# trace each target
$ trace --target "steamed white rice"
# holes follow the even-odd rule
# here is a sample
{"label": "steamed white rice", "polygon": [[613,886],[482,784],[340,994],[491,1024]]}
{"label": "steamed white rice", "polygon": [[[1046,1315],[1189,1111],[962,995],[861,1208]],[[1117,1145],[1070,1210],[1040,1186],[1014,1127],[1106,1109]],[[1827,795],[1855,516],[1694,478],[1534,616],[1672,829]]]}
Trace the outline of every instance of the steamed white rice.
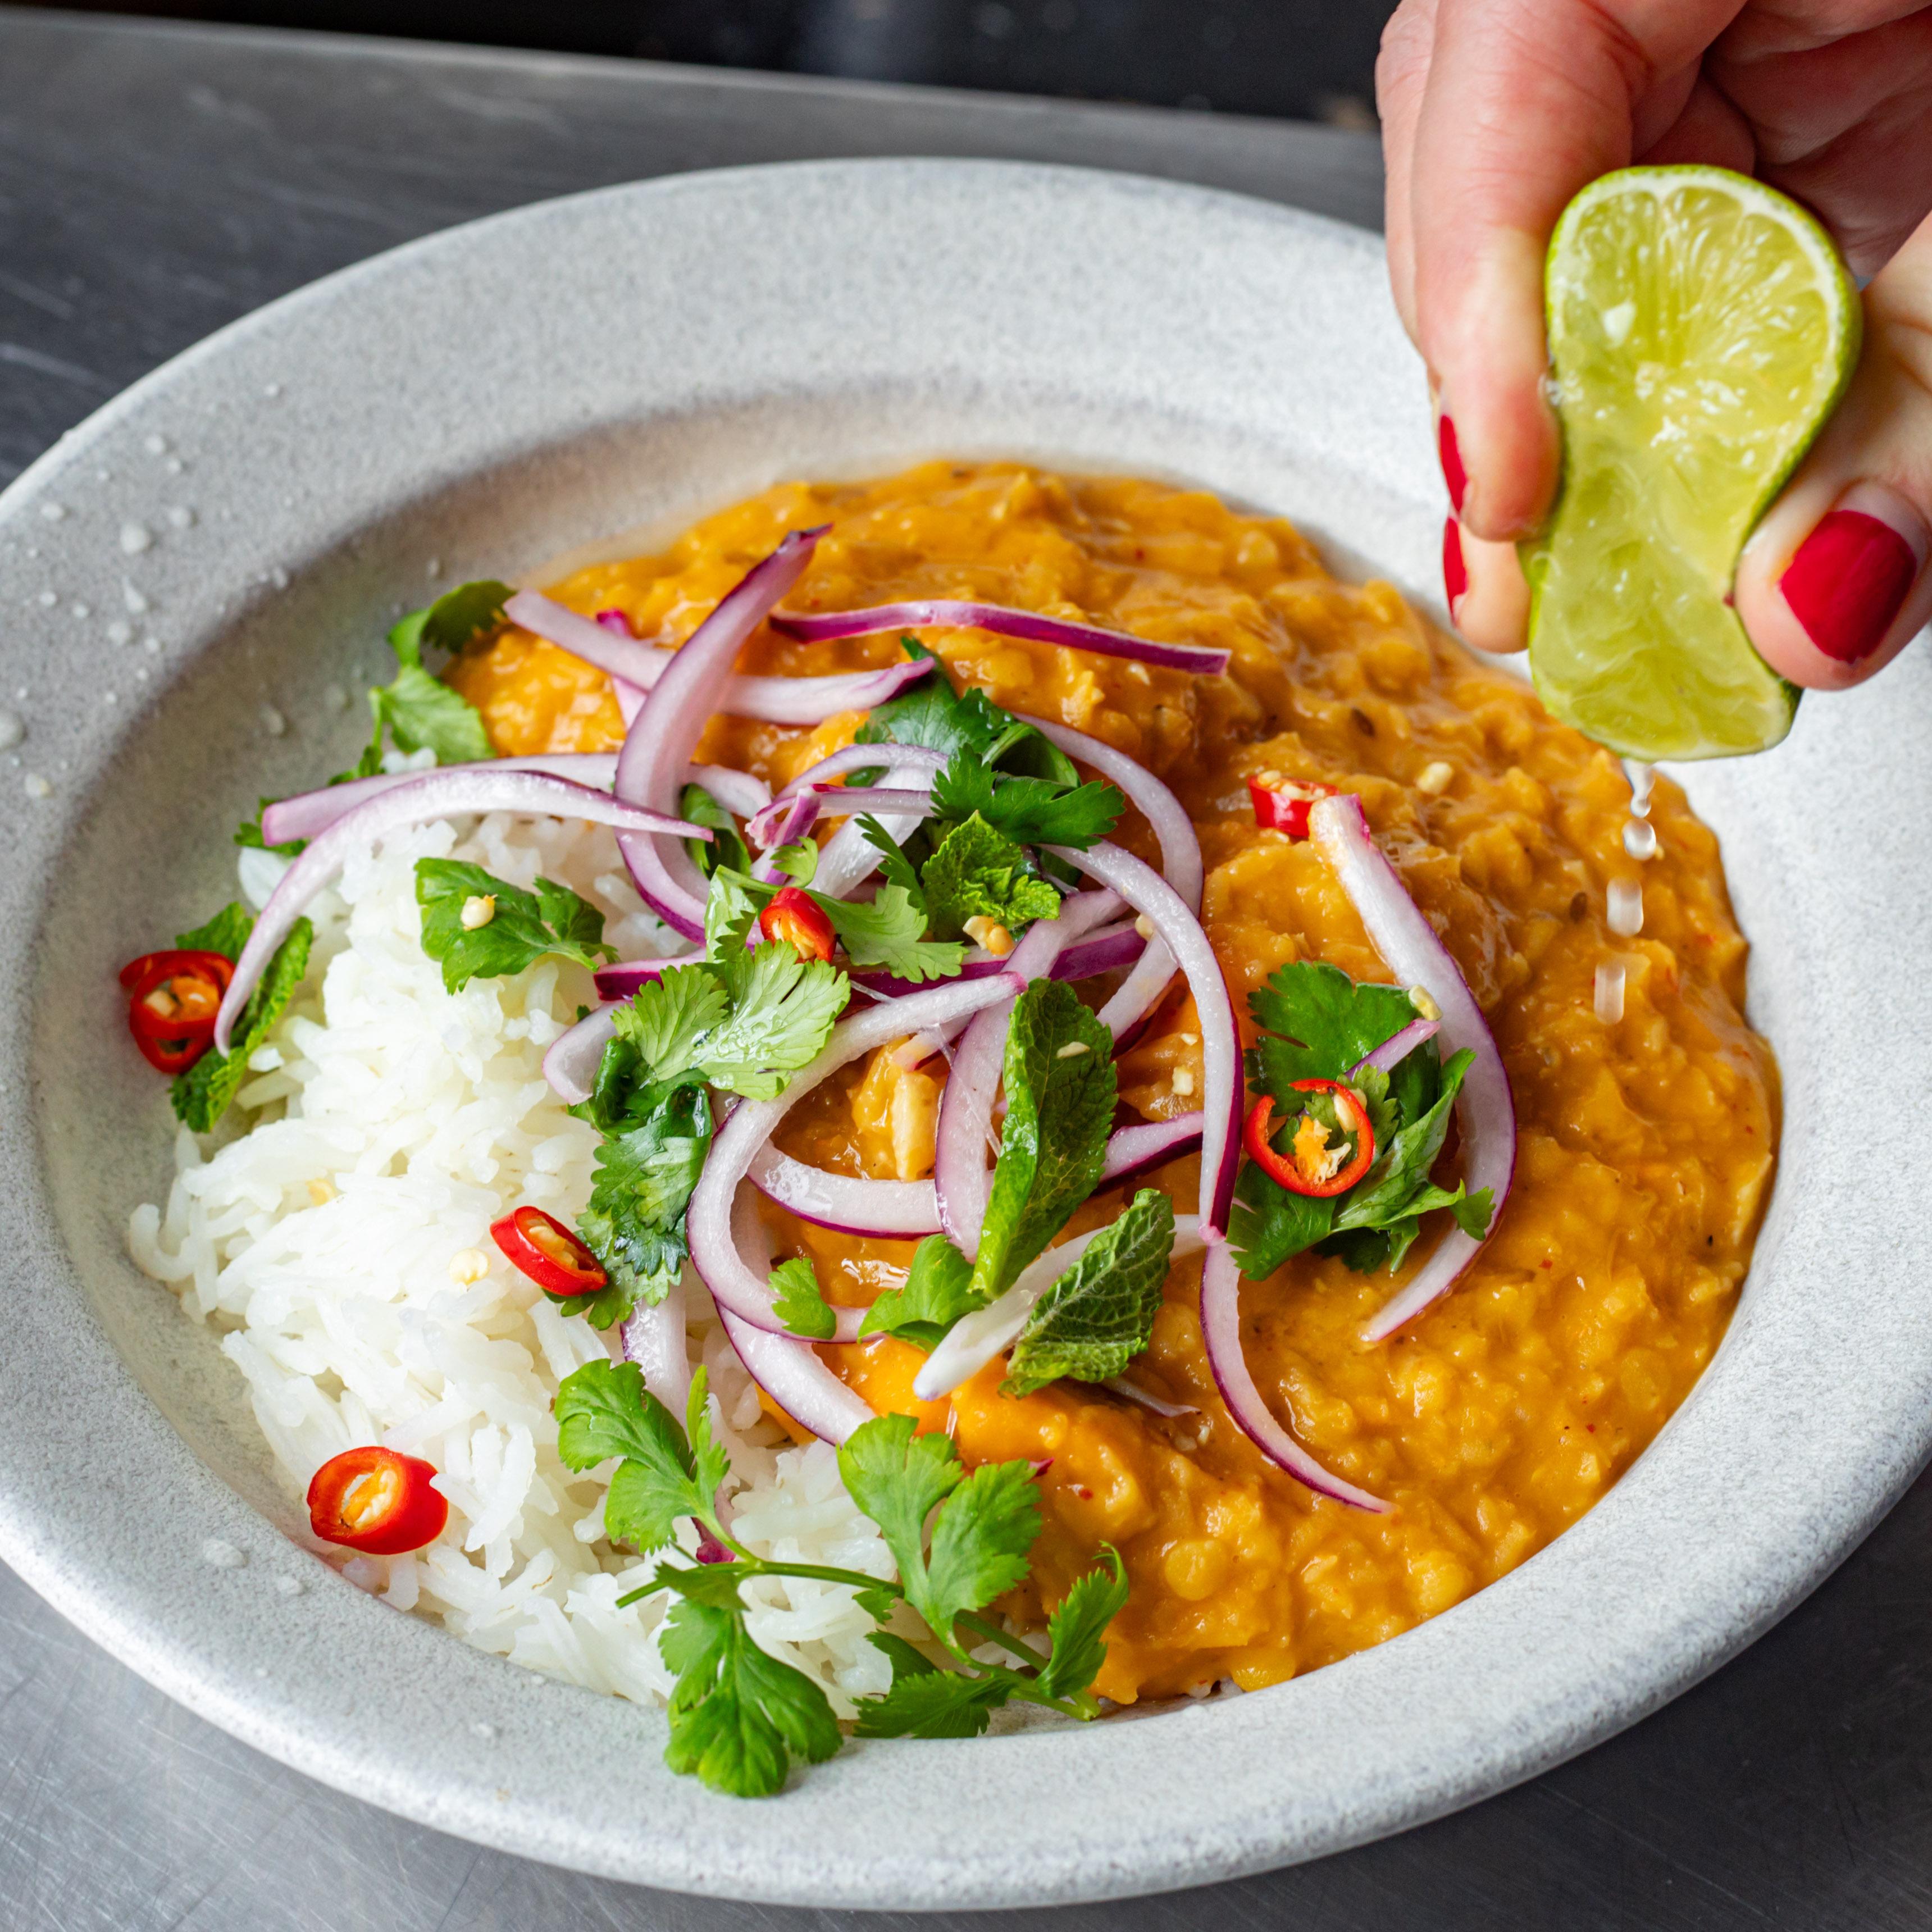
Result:
{"label": "steamed white rice", "polygon": [[[308,982],[251,1064],[236,1113],[250,1130],[202,1144],[182,1130],[167,1204],[135,1210],[128,1237],[136,1264],[175,1292],[189,1316],[219,1329],[302,1522],[302,1498],[316,1467],[348,1447],[376,1442],[432,1461],[451,1508],[445,1534],[422,1552],[383,1559],[303,1539],[360,1587],[526,1667],[641,1701],[670,1689],[656,1639],[668,1605],[662,1594],[617,1609],[654,1562],[613,1550],[602,1530],[610,1466],[577,1475],[559,1461],[551,1403],[560,1379],[618,1341],[562,1312],[496,1252],[487,1230],[499,1215],[528,1202],[569,1221],[589,1197],[596,1133],[568,1114],[542,1076],[543,1050],[594,997],[587,974],[554,959],[449,995],[421,946],[412,866],[418,856],[459,856],[525,888],[538,873],[572,886],[606,914],[608,935],[626,956],[670,950],[669,935],[640,906],[604,829],[495,818],[422,826],[352,857],[337,887],[312,908],[318,937]],[[687,1270],[689,1353],[710,1370],[714,1409],[737,1480],[734,1533],[755,1552],[891,1576],[892,1563],[874,1524],[852,1505],[827,1445],[794,1448],[764,1415],[701,1286]],[[887,1660],[864,1639],[874,1625],[842,1587],[770,1579],[748,1586],[754,1640],[819,1680],[839,1714],[890,1681]],[[258,898],[266,883],[261,855],[250,855],[244,880]]]}

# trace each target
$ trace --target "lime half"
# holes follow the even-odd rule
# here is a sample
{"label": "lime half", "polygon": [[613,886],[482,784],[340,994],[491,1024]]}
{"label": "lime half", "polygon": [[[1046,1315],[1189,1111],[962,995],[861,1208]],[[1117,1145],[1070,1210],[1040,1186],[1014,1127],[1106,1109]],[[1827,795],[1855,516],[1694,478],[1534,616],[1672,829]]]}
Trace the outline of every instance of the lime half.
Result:
{"label": "lime half", "polygon": [[1856,289],[1828,235],[1796,202],[1748,178],[1713,167],[1634,167],[1600,177],[1570,203],[1553,235],[1546,262],[1547,328],[1564,447],[1562,490],[1546,530],[1521,550],[1532,592],[1528,651],[1535,686],[1552,712],[1616,752],[1642,760],[1709,758],[1760,750],[1789,731],[1799,694],[1758,658],[1726,598],[1744,539],[1840,398],[1857,359],[1862,314]]}

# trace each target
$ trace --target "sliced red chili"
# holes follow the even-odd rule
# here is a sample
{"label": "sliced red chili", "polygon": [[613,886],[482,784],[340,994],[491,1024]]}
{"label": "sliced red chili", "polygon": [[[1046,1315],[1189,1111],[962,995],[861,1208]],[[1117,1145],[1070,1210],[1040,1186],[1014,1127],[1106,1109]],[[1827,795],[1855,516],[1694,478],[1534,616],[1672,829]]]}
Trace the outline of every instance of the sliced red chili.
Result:
{"label": "sliced red chili", "polygon": [[193,1065],[210,1046],[221,999],[233,975],[234,963],[222,954],[184,948],[143,955],[122,969],[119,981],[129,995],[129,1028],[144,1057],[160,1071],[173,1075]]}
{"label": "sliced red chili", "polygon": [[1309,1197],[1328,1198],[1342,1194],[1363,1178],[1374,1160],[1376,1149],[1372,1126],[1361,1100],[1352,1088],[1333,1080],[1312,1078],[1293,1082],[1293,1091],[1329,1094],[1344,1129],[1356,1142],[1354,1154],[1329,1172],[1321,1172],[1334,1151],[1326,1125],[1305,1111],[1297,1118],[1295,1136],[1286,1154],[1276,1150],[1271,1138],[1273,1097],[1264,1094],[1248,1113],[1244,1130],[1244,1143],[1248,1153],[1270,1178],[1292,1192]]}
{"label": "sliced red chili", "polygon": [[368,1554],[392,1556],[420,1549],[440,1535],[448,1520],[448,1502],[430,1484],[438,1472],[429,1462],[374,1445],[354,1448],[333,1456],[316,1472],[306,1493],[312,1528],[323,1540]]}
{"label": "sliced red chili", "polygon": [[551,1294],[569,1297],[596,1292],[607,1286],[608,1276],[592,1250],[562,1222],[540,1209],[525,1204],[494,1222],[490,1232],[502,1253],[519,1270]]}
{"label": "sliced red chili", "polygon": [[1292,839],[1306,839],[1309,836],[1309,811],[1312,802],[1322,797],[1336,796],[1338,788],[1316,781],[1285,778],[1274,772],[1265,772],[1247,780],[1256,824],[1262,828],[1278,830]]}
{"label": "sliced red chili", "polygon": [[830,960],[836,938],[829,918],[804,891],[795,886],[788,886],[778,892],[760,914],[759,924],[767,940],[774,943],[790,943],[807,959]]}

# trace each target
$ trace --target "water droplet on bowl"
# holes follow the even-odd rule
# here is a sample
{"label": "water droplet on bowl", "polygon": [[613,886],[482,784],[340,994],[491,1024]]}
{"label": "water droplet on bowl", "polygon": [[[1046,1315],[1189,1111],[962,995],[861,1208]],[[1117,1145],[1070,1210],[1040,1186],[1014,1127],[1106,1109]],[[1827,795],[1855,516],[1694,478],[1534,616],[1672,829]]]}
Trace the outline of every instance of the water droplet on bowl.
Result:
{"label": "water droplet on bowl", "polygon": [[152,547],[154,541],[152,532],[144,525],[138,522],[130,520],[122,524],[119,533],[120,547],[127,554],[137,554],[145,552]]}
{"label": "water droplet on bowl", "polygon": [[201,1553],[204,1561],[213,1567],[224,1569],[236,1569],[245,1566],[248,1560],[246,1553],[224,1539],[212,1538],[204,1540],[201,1546]]}

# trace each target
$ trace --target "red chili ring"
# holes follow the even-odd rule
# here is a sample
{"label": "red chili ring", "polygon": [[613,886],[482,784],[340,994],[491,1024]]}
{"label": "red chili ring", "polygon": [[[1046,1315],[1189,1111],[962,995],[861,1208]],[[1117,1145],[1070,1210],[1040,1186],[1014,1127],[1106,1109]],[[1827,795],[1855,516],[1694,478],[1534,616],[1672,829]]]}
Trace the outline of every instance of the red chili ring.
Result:
{"label": "red chili ring", "polygon": [[789,886],[779,891],[760,912],[758,923],[767,940],[775,943],[790,943],[806,958],[830,961],[834,948],[835,933],[826,914],[800,888]]}
{"label": "red chili ring", "polygon": [[313,1529],[323,1540],[366,1553],[392,1556],[422,1548],[441,1534],[448,1520],[448,1502],[431,1484],[439,1472],[428,1462],[374,1444],[344,1450],[324,1463],[311,1479],[306,1496]]}
{"label": "red chili ring", "polygon": [[490,1232],[498,1248],[517,1268],[550,1294],[568,1297],[594,1293],[608,1285],[608,1275],[591,1250],[560,1220],[532,1205],[524,1204],[492,1223]]}
{"label": "red chili ring", "polygon": [[1322,1181],[1310,1180],[1292,1159],[1280,1154],[1270,1143],[1273,1096],[1263,1094],[1248,1114],[1244,1126],[1243,1142],[1247,1152],[1270,1178],[1289,1191],[1310,1198],[1330,1198],[1346,1192],[1366,1174],[1376,1153],[1373,1130],[1365,1107],[1353,1089],[1339,1082],[1312,1078],[1292,1083],[1292,1091],[1332,1094],[1346,1125],[1357,1138],[1356,1156],[1334,1175]]}

